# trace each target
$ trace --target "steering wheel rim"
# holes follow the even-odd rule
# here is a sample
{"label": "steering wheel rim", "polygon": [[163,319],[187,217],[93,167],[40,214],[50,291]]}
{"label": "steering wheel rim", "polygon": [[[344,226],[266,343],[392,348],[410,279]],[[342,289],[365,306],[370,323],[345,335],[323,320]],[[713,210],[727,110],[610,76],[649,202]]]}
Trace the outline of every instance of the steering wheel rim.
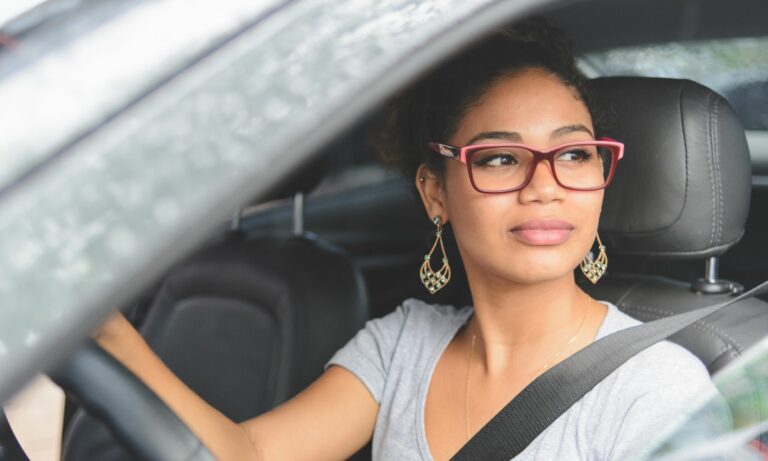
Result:
{"label": "steering wheel rim", "polygon": [[188,427],[160,398],[132,373],[93,341],[89,342],[77,350],[63,363],[49,374],[50,378],[72,397],[91,415],[104,423],[119,443],[138,459],[144,461],[216,461],[214,457],[203,443]]}

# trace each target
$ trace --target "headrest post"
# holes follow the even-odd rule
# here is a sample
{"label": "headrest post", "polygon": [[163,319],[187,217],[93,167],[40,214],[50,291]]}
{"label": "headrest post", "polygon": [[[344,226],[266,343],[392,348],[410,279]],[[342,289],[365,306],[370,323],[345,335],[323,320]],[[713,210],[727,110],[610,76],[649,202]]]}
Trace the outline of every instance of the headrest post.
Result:
{"label": "headrest post", "polygon": [[719,258],[716,256],[712,256],[706,260],[705,269],[705,280],[710,283],[715,283],[718,278]]}
{"label": "headrest post", "polygon": [[705,270],[705,276],[694,281],[691,285],[691,290],[704,295],[711,294],[724,294],[729,293],[733,295],[739,294],[743,292],[743,286],[735,282],[718,278],[719,257],[713,256],[706,259]]}
{"label": "headrest post", "polygon": [[299,191],[294,196],[293,219],[293,234],[300,237],[304,232],[304,196],[303,192]]}

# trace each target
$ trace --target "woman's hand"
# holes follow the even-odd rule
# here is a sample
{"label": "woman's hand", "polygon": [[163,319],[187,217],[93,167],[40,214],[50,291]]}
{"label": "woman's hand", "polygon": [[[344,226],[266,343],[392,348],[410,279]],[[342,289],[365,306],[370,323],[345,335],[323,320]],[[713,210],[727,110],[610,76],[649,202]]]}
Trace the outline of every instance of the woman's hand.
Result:
{"label": "woman's hand", "polygon": [[92,334],[94,340],[146,384],[176,413],[216,456],[220,460],[256,461],[289,459],[302,460],[327,460],[348,458],[371,438],[378,409],[378,405],[360,380],[350,372],[340,367],[333,366],[308,388],[289,401],[267,413],[238,425],[201,399],[172,373],[152,351],[142,337],[120,312],[114,314]]}
{"label": "woman's hand", "polygon": [[127,319],[119,311],[109,317],[102,325],[93,332],[92,337],[98,344],[141,380],[180,417],[214,454],[218,460],[260,460],[256,448],[246,431],[201,399],[171,372],[150,348],[144,339]]}

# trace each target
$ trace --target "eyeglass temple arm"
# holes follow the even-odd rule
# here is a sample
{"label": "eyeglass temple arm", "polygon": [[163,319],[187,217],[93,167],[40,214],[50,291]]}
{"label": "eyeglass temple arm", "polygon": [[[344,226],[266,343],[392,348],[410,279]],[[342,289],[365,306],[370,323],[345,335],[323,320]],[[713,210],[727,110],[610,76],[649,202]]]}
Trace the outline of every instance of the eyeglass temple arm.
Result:
{"label": "eyeglass temple arm", "polygon": [[449,145],[433,142],[427,143],[431,149],[440,154],[447,157],[452,158],[460,158],[460,149]]}
{"label": "eyeglass temple arm", "polygon": [[618,153],[617,160],[619,160],[623,158],[624,150],[624,144],[612,138],[605,136],[598,138],[599,141],[607,141],[616,143],[620,145]]}

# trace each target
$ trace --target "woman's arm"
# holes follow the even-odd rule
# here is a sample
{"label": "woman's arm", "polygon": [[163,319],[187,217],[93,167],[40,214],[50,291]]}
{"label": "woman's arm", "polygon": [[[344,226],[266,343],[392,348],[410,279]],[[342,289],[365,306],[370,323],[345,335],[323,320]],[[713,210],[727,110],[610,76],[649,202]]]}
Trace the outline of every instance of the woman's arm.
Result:
{"label": "woman's arm", "polygon": [[362,382],[350,372],[340,366],[332,366],[316,381],[297,396],[267,413],[242,423],[264,460],[342,460],[348,458],[361,448],[371,439],[378,410],[378,405]]}
{"label": "woman's arm", "polygon": [[95,338],[99,344],[145,383],[179,416],[213,453],[219,460],[330,460],[343,459],[353,454],[369,440],[373,432],[378,406],[361,381],[345,369],[333,366],[310,386],[294,398],[271,411],[238,425],[200,398],[169,370],[138,333],[122,315],[116,314],[97,332]]}

